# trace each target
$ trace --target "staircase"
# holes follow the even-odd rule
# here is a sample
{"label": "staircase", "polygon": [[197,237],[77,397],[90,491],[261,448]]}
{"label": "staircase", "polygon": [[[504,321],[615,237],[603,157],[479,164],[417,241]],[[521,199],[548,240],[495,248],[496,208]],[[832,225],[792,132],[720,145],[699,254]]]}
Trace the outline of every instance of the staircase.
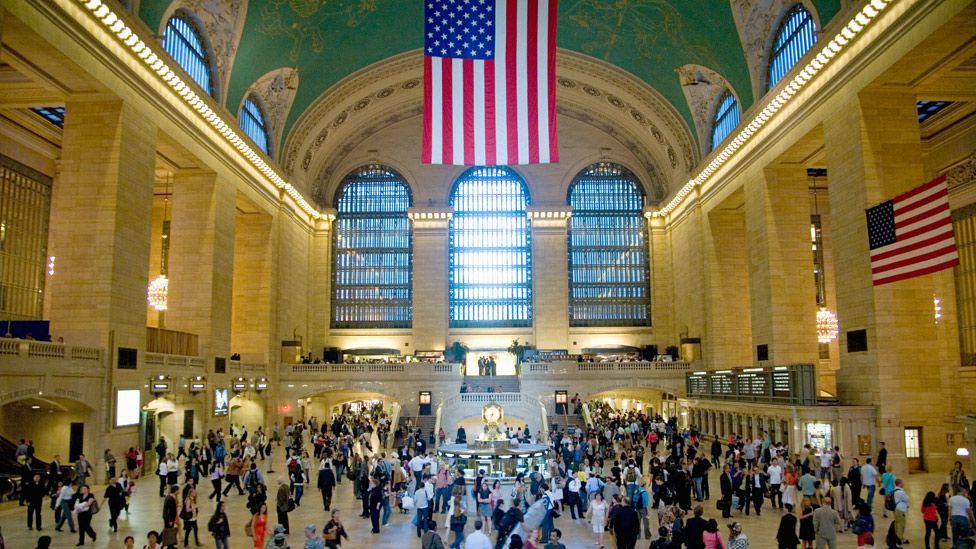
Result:
{"label": "staircase", "polygon": [[462,383],[468,386],[467,393],[516,393],[520,392],[520,381],[518,376],[512,375],[504,376],[465,376]]}
{"label": "staircase", "polygon": [[[406,431],[407,421],[409,418],[412,423],[412,428],[415,433],[418,428],[422,431],[422,435],[425,441],[429,443],[431,434],[435,430],[436,416],[432,415],[425,416],[401,417],[399,421],[400,426],[404,429],[404,440],[410,433]],[[437,438],[436,433],[433,433],[435,442]],[[398,440],[397,444],[403,444],[402,440]]]}
{"label": "staircase", "polygon": [[566,431],[568,427],[585,428],[585,423],[582,417],[574,414],[557,414],[555,415],[548,415],[548,421],[550,430]]}

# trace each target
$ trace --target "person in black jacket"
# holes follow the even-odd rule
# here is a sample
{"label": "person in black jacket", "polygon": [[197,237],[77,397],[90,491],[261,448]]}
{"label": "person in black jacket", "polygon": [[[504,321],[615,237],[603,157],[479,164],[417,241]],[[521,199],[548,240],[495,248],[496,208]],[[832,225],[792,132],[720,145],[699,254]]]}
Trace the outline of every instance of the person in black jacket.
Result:
{"label": "person in black jacket", "polygon": [[333,493],[336,483],[336,479],[331,465],[327,460],[323,467],[318,470],[317,486],[322,495],[324,510],[329,512]]}
{"label": "person in black jacket", "polygon": [[27,508],[27,518],[28,530],[32,529],[35,522],[37,531],[42,531],[42,523],[41,512],[43,503],[43,499],[46,494],[46,490],[41,478],[40,473],[34,473],[27,483],[22,485],[22,499],[26,502]]}
{"label": "person in black jacket", "polygon": [[[180,490],[179,486],[174,485],[170,486],[169,493],[166,497],[163,506],[162,516],[164,525],[163,529],[175,527],[178,516],[178,499]],[[171,545],[167,547],[175,547],[175,545]]]}
{"label": "person in black jacket", "polygon": [[116,533],[118,530],[118,518],[122,510],[125,506],[125,491],[118,482],[117,477],[111,477],[104,493],[104,498],[106,501],[110,512],[109,519],[109,525]]}
{"label": "person in black jacket", "polygon": [[383,507],[383,489],[378,484],[377,479],[370,479],[368,490],[363,500],[368,500],[368,505],[369,515],[372,528],[371,533],[380,533],[380,514]]}
{"label": "person in black jacket", "polygon": [[719,502],[723,518],[731,518],[731,514],[732,498],[734,489],[730,467],[726,465],[720,478],[720,485],[722,496],[722,500]]}
{"label": "person in black jacket", "polygon": [[610,522],[610,526],[613,531],[617,541],[617,545],[618,549],[634,549],[640,533],[641,522],[637,512],[631,505],[629,498],[624,498],[622,503],[612,515]]}
{"label": "person in black jacket", "polygon": [[208,522],[208,529],[215,539],[215,543],[216,549],[228,549],[228,539],[230,536],[230,529],[224,502],[218,502],[216,511]]}
{"label": "person in black jacket", "polygon": [[767,491],[767,482],[765,473],[760,468],[753,468],[745,478],[746,485],[745,488],[746,493],[745,510],[745,514],[749,516],[749,502],[753,504],[757,516],[761,515],[761,507]]}
{"label": "person in black jacket", "polygon": [[704,549],[704,543],[702,535],[708,522],[702,518],[704,509],[701,505],[697,505],[694,509],[694,516],[686,521],[683,531],[683,537],[685,545],[687,549]]}
{"label": "person in black jacket", "polygon": [[800,542],[797,533],[797,526],[798,520],[795,514],[793,514],[793,506],[785,503],[786,513],[782,516],[776,536],[777,544],[778,549],[796,549]]}

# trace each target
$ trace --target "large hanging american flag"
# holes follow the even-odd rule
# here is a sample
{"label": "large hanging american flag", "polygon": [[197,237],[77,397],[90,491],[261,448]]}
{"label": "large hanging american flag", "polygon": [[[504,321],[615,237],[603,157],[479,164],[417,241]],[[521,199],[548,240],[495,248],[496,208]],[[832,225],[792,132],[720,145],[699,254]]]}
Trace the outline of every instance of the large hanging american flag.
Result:
{"label": "large hanging american flag", "polygon": [[494,165],[558,162],[555,101],[555,64],[557,0],[425,0],[424,113],[423,162],[432,164]]}
{"label": "large hanging american flag", "polygon": [[873,284],[880,285],[935,272],[958,265],[959,261],[953,230],[946,178],[942,176],[928,183],[871,208],[866,211],[871,253],[871,264]]}

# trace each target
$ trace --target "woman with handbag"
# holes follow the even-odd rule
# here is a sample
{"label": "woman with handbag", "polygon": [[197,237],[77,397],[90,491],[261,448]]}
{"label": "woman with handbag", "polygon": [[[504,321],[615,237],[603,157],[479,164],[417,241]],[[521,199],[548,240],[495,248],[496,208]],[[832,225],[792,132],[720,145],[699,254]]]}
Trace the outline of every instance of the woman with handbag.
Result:
{"label": "woman with handbag", "polygon": [[257,511],[245,526],[245,534],[253,539],[253,547],[257,549],[264,549],[265,545],[265,538],[267,530],[268,516],[267,511],[267,504],[261,504]]}
{"label": "woman with handbag", "polygon": [[218,502],[215,512],[208,522],[208,529],[215,539],[215,549],[229,549],[228,540],[230,536],[230,530],[224,502]]}
{"label": "woman with handbag", "polygon": [[349,539],[341,520],[340,512],[337,508],[331,511],[331,517],[330,521],[326,523],[323,529],[323,537],[326,547],[331,549],[335,549],[341,546],[341,542],[342,538]]}
{"label": "woman with handbag", "polygon": [[280,479],[276,497],[277,524],[284,526],[286,536],[290,533],[288,513],[294,509],[295,502],[290,496],[289,485]]}

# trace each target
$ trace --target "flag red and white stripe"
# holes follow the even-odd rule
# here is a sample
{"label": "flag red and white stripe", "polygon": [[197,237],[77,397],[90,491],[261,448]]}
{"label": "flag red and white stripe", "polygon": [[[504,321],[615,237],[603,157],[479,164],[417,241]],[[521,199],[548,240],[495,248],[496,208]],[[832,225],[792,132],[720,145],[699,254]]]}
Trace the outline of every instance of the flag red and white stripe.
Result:
{"label": "flag red and white stripe", "polygon": [[[435,47],[428,32],[424,60],[424,77],[423,162],[433,164],[478,165],[501,165],[558,162],[555,99],[555,65],[557,0],[487,0],[494,18],[493,24],[485,26],[489,35],[490,58],[466,57],[467,51],[447,51],[445,56],[430,55],[446,51]],[[436,1],[428,0],[427,10],[443,9]],[[428,27],[437,22],[429,16]]]}
{"label": "flag red and white stripe", "polygon": [[873,284],[880,285],[935,272],[958,265],[959,261],[953,230],[946,178],[943,176],[868,210],[868,226],[871,243],[871,264]]}

